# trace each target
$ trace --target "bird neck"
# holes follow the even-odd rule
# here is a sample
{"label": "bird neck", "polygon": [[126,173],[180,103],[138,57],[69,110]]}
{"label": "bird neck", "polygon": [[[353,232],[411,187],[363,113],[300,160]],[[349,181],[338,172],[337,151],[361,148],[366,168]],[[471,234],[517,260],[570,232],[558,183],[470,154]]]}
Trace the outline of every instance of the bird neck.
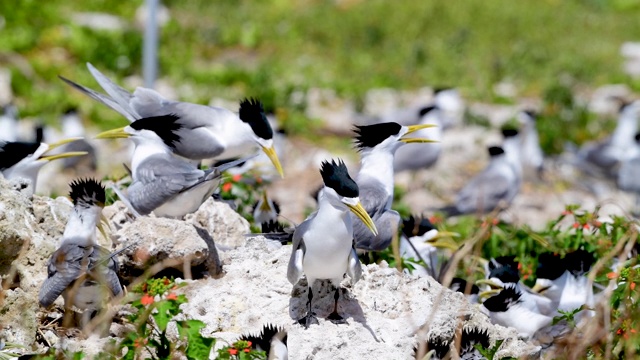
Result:
{"label": "bird neck", "polygon": [[522,172],[520,160],[520,143],[519,138],[513,137],[505,140],[503,145],[504,147],[506,158],[508,161],[514,168],[518,174]]}
{"label": "bird neck", "polygon": [[131,166],[133,174],[135,174],[138,167],[144,160],[153,155],[160,154],[171,154],[170,150],[163,142],[147,141],[143,142],[137,142],[132,158]]}
{"label": "bird neck", "polygon": [[618,123],[614,132],[612,136],[612,144],[623,145],[628,145],[634,141],[634,136],[637,131],[637,118],[633,112],[623,112],[620,116]]}
{"label": "bird neck", "polygon": [[73,242],[84,246],[97,244],[96,231],[97,222],[100,214],[101,208],[94,206],[90,206],[89,208],[78,206],[74,206],[64,231],[62,243],[69,242],[68,239],[73,239]]}
{"label": "bird neck", "polygon": [[[338,221],[341,220],[351,229],[352,229],[352,225],[346,206],[338,200],[332,201],[330,197],[324,194],[324,191],[320,192],[318,208],[315,218],[322,222],[320,223],[333,224],[338,224]],[[348,231],[352,232],[352,230]]]}
{"label": "bird neck", "polygon": [[251,126],[237,118],[225,118],[226,123],[224,125],[225,130],[224,132],[225,136],[221,141],[225,144],[224,157],[238,157],[247,154],[248,151],[257,147],[257,143],[254,139],[254,134],[251,128]]}
{"label": "bird neck", "polygon": [[359,183],[367,178],[372,178],[381,182],[389,195],[393,195],[394,185],[394,174],[393,165],[394,153],[387,150],[385,151],[374,149],[370,149],[364,150],[361,155],[361,159],[360,163],[361,167],[356,181]]}

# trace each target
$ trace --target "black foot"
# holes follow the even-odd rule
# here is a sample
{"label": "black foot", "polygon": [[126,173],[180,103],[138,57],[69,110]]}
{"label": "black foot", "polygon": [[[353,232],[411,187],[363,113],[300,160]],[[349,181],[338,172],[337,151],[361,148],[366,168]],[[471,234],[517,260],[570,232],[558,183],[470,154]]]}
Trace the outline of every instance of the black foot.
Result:
{"label": "black foot", "polygon": [[318,325],[319,323],[315,315],[316,314],[308,313],[307,315],[302,318],[298,320],[298,323],[306,328],[307,328],[311,325],[314,324]]}
{"label": "black foot", "polygon": [[333,323],[336,324],[347,324],[347,321],[341,316],[336,312],[332,312],[327,318],[329,320]]}

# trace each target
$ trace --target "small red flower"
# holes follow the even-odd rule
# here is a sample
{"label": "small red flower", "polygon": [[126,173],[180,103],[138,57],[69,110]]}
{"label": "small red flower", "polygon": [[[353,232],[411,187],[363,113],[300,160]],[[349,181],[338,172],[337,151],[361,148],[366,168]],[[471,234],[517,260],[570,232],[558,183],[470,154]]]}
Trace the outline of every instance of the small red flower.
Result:
{"label": "small red flower", "polygon": [[245,353],[249,353],[250,352],[250,348],[246,348],[243,350]]}
{"label": "small red flower", "polygon": [[154,297],[148,294],[144,294],[140,300],[143,305],[149,305],[153,303],[154,301]]}
{"label": "small red flower", "polygon": [[586,222],[583,226],[584,229],[589,229],[590,225],[587,223]]}
{"label": "small red flower", "polygon": [[261,177],[257,177],[256,179],[256,183],[260,184],[264,181],[263,180]]}
{"label": "small red flower", "polygon": [[560,214],[564,216],[571,215],[572,213],[572,212],[568,210],[565,210]]}
{"label": "small red flower", "polygon": [[603,224],[599,221],[595,220],[594,222],[593,220],[593,226],[595,227],[599,227]]}
{"label": "small red flower", "polygon": [[242,179],[242,175],[240,174],[235,174],[237,175],[233,175],[232,180],[235,182],[237,182],[241,180]]}
{"label": "small red flower", "polygon": [[580,226],[581,225],[577,222],[576,221],[573,225],[574,230],[575,229],[578,229]]}
{"label": "small red flower", "polygon": [[236,355],[238,351],[238,350],[234,348],[231,348],[228,350],[230,355]]}
{"label": "small red flower", "polygon": [[633,282],[630,284],[630,288],[632,291],[635,290],[636,284],[637,283]]}
{"label": "small red flower", "polygon": [[172,292],[168,294],[166,298],[169,300],[177,300],[178,297],[177,296],[174,292]]}
{"label": "small red flower", "polygon": [[630,332],[635,334],[636,332],[636,330],[635,329],[631,329]]}
{"label": "small red flower", "polygon": [[232,183],[228,182],[223,184],[222,189],[224,192],[228,192],[230,191],[232,187]]}
{"label": "small red flower", "polygon": [[618,329],[616,332],[617,335],[621,335],[622,333],[622,329]]}
{"label": "small red flower", "polygon": [[493,219],[492,222],[494,226],[497,225],[498,225],[499,221],[498,219]]}
{"label": "small red flower", "polygon": [[165,278],[163,282],[164,285],[168,285],[170,284],[170,280],[166,278]]}
{"label": "small red flower", "polygon": [[247,347],[251,347],[252,346],[252,342],[251,341],[247,341]]}
{"label": "small red flower", "polygon": [[134,341],[134,347],[138,348],[143,346],[147,344],[148,343],[148,339],[145,339],[139,338]]}
{"label": "small red flower", "polygon": [[611,280],[616,278],[617,276],[618,275],[614,272],[610,272],[607,274],[607,278]]}
{"label": "small red flower", "polygon": [[520,263],[518,263],[517,268],[519,270],[523,269],[522,268],[522,264]]}

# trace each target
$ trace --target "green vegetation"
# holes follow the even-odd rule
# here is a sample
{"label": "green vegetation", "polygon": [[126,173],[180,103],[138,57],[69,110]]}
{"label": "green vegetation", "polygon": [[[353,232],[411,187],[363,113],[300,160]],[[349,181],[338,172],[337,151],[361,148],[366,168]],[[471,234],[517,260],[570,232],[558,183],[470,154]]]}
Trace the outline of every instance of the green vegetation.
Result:
{"label": "green vegetation", "polygon": [[[271,110],[282,109],[284,125],[298,133],[305,131],[301,104],[290,104],[291,93],[311,87],[336,88],[340,94],[358,100],[369,89],[375,87],[415,88],[427,85],[458,85],[468,99],[495,100],[491,88],[498,81],[512,81],[527,95],[539,96],[568,78],[572,84],[594,86],[610,82],[622,82],[640,90],[640,83],[627,78],[621,71],[620,45],[640,32],[640,0],[488,1],[445,2],[433,0],[414,2],[365,1],[355,0],[330,2],[320,1],[168,1],[171,19],[161,32],[160,74],[178,88],[185,87],[179,94],[187,100],[205,103],[214,95],[234,100],[242,96],[259,96]],[[96,86],[83,63],[90,62],[120,82],[127,76],[141,73],[141,31],[135,26],[134,13],[142,1],[123,2],[108,0],[87,2],[54,0],[45,2],[27,0],[0,4],[4,27],[0,34],[0,66],[10,67],[13,75],[13,87],[21,113],[26,116],[39,116],[52,124],[66,105],[77,104],[103,129],[123,121],[117,114],[87,99],[67,87],[56,76],[62,75],[88,85]],[[128,24],[121,30],[92,30],[75,24],[72,18],[76,12],[103,12],[119,16]]]}

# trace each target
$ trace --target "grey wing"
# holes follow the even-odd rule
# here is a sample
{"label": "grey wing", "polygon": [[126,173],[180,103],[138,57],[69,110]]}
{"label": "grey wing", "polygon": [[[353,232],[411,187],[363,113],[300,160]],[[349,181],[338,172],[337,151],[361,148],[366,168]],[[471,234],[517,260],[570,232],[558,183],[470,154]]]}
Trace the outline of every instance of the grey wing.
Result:
{"label": "grey wing", "polygon": [[501,200],[510,201],[509,196],[512,192],[510,188],[517,185],[510,181],[504,176],[500,174],[492,173],[485,171],[469,182],[459,193],[457,197],[456,204],[457,209],[462,213],[471,213],[479,211],[483,212],[494,210],[499,204]]}
{"label": "grey wing", "polygon": [[[351,217],[353,229],[353,234],[356,244],[356,248],[367,250],[381,250],[385,248],[390,244],[392,236],[391,231],[388,227],[389,218],[394,213],[398,213],[387,208],[390,199],[383,185],[377,181],[367,179],[358,183],[360,190],[360,200],[363,206],[375,224],[379,234],[375,237],[368,227],[354,214],[350,212],[349,215]],[[400,221],[399,215],[397,220]]]}
{"label": "grey wing", "polygon": [[119,86],[100,72],[94,66],[87,62],[87,67],[95,79],[110,97],[123,109],[135,119],[139,119],[141,117],[130,104],[133,95],[128,91]]}
{"label": "grey wing", "polygon": [[100,282],[105,284],[111,291],[114,296],[119,295],[122,291],[122,287],[117,274],[119,270],[119,264],[115,256],[116,253],[111,253],[105,248],[99,246],[95,246],[91,255],[91,262],[90,267],[93,267],[95,263],[94,277],[97,277]]}
{"label": "grey wing", "polygon": [[621,190],[635,192],[640,192],[640,158],[635,158],[630,160],[623,163],[622,164],[619,171],[617,180],[618,186]]}
{"label": "grey wing", "polygon": [[287,272],[287,278],[291,284],[295,285],[303,275],[303,262],[304,254],[306,250],[303,238],[309,223],[309,219],[307,219],[298,226],[294,232],[293,236],[292,251],[289,262]]}
{"label": "grey wing", "polygon": [[46,307],[50,306],[64,291],[68,286],[82,274],[81,265],[82,259],[89,255],[86,251],[78,246],[66,244],[62,246],[53,253],[48,263],[48,277],[43,284],[39,292],[39,302],[41,306]]}
{"label": "grey wing", "polygon": [[351,284],[355,284],[361,278],[362,272],[362,268],[361,263],[357,255],[356,251],[353,247],[349,255],[349,259],[348,263],[347,274],[351,279]]}
{"label": "grey wing", "polygon": [[92,98],[97,101],[106,105],[117,112],[124,116],[131,122],[132,122],[140,118],[137,114],[132,113],[128,107],[124,107],[108,96],[100,93],[81,85],[74,82],[61,76],[58,77],[69,85]]}
{"label": "grey wing", "polygon": [[133,183],[128,188],[128,196],[129,200],[134,207],[140,214],[144,215],[148,214],[181,192],[194,186],[205,180],[205,173],[189,163],[168,155],[166,156],[152,156],[146,159],[142,165],[136,170]]}

